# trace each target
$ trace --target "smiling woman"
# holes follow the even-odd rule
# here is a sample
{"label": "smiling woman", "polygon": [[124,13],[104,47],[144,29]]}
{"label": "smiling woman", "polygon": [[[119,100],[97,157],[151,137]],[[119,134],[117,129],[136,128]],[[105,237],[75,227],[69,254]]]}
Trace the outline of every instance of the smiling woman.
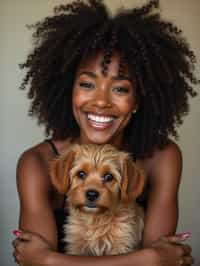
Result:
{"label": "smiling woman", "polygon": [[[20,215],[19,226],[21,230],[19,237],[14,242],[14,255],[17,261],[23,264],[41,265],[104,265],[169,266],[187,265],[192,263],[191,248],[179,241],[187,239],[189,234],[175,235],[178,218],[178,191],[181,178],[182,158],[180,148],[169,137],[177,137],[177,126],[182,124],[184,115],[188,112],[188,99],[197,95],[193,87],[199,83],[194,74],[195,56],[181,32],[174,24],[162,20],[158,11],[159,1],[150,1],[142,7],[119,11],[115,16],[111,16],[102,1],[98,0],[78,1],[56,7],[54,15],[34,25],[34,50],[29,54],[25,63],[20,66],[27,70],[21,89],[28,87],[28,96],[31,100],[30,115],[38,117],[38,122],[44,124],[49,139],[25,151],[19,159],[17,171],[17,180],[20,202]],[[147,178],[147,184],[143,194],[137,199],[145,211],[145,222],[143,236],[143,246],[141,250],[120,256],[94,257],[77,257],[60,254],[63,249],[61,231],[68,208],[67,201],[63,194],[55,191],[49,175],[49,162],[57,156],[67,154],[72,144],[111,144],[119,149],[128,152],[137,165],[145,171]],[[85,173],[79,173],[83,179]]]}
{"label": "smiling woman", "polygon": [[112,56],[105,76],[104,71],[103,73],[102,63],[104,59],[104,53],[101,51],[96,55],[81,63],[78,68],[75,80],[72,97],[73,107],[73,112],[80,129],[80,143],[110,143],[116,146],[120,147],[123,140],[123,131],[130,120],[133,112],[137,107],[135,91],[134,86],[130,78],[127,67],[124,70],[124,75],[119,76],[119,68],[120,58],[119,53],[115,52]]}

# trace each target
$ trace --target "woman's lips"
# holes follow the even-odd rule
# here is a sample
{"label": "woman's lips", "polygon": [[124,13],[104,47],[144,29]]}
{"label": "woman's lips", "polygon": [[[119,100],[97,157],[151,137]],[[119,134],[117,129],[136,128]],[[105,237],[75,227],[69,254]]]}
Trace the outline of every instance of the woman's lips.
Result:
{"label": "woman's lips", "polygon": [[114,120],[114,117],[112,116],[100,115],[89,113],[87,115],[88,119],[94,122],[101,123],[106,123],[110,122]]}
{"label": "woman's lips", "polygon": [[101,115],[94,114],[90,113],[87,113],[87,118],[90,125],[91,126],[96,129],[103,129],[101,130],[109,128],[112,124],[115,118],[113,116]]}

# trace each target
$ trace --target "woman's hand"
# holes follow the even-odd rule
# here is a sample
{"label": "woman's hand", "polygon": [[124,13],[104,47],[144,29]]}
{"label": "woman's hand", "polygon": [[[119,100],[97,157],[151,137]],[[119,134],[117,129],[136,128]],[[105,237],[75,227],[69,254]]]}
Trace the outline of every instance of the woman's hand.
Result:
{"label": "woman's hand", "polygon": [[14,251],[13,254],[17,263],[21,265],[46,265],[47,260],[49,253],[53,250],[47,241],[43,238],[37,234],[30,233],[28,232],[18,231],[14,233],[17,237],[13,242]]}
{"label": "woman's hand", "polygon": [[194,263],[194,261],[191,255],[191,250],[190,246],[182,243],[180,242],[187,239],[189,235],[187,234],[182,234],[173,236],[166,237],[162,237],[157,241],[154,242],[151,246],[151,247],[154,251],[156,266],[178,266],[182,265],[186,266],[190,265]]}

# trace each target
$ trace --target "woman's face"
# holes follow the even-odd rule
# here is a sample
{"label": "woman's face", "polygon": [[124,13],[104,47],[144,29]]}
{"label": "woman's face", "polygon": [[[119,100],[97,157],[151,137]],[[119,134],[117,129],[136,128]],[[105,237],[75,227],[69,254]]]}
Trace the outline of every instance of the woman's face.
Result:
{"label": "woman's face", "polygon": [[111,62],[108,66],[107,75],[102,74],[102,68],[101,64],[103,59],[103,53],[99,52],[98,54],[84,61],[82,61],[77,71],[73,91],[72,101],[73,105],[73,112],[76,120],[80,128],[80,143],[104,144],[109,143],[118,146],[122,145],[124,129],[128,123],[132,115],[132,111],[137,108],[135,89],[131,80],[127,67],[124,70],[124,76],[119,78],[119,62],[120,58],[118,53],[116,52],[112,55]]}

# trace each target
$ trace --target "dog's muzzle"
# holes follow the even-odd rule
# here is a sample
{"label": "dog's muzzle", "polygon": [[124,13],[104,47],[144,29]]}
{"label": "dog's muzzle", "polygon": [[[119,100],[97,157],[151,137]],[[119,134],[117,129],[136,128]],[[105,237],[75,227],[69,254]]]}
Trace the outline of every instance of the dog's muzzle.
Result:
{"label": "dog's muzzle", "polygon": [[96,206],[96,202],[98,199],[100,195],[100,194],[97,190],[91,189],[89,190],[87,190],[85,194],[87,202],[87,206],[91,208],[97,207]]}

